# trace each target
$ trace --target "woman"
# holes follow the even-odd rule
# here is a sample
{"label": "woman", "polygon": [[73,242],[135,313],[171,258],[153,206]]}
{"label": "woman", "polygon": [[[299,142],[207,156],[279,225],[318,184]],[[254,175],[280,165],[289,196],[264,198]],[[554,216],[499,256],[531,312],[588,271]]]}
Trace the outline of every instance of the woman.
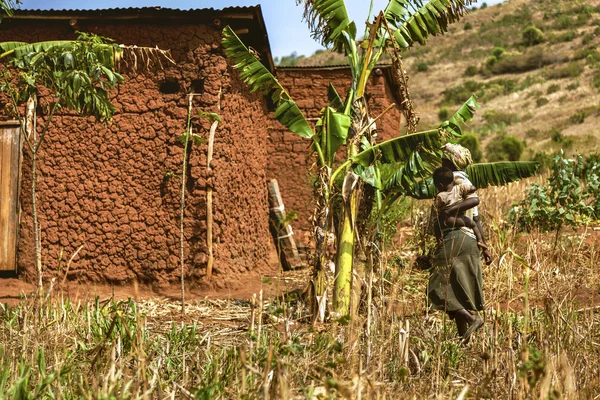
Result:
{"label": "woman", "polygon": [[[444,311],[456,322],[459,335],[466,341],[478,329],[483,325],[483,319],[475,313],[483,310],[482,273],[481,267],[480,250],[473,231],[468,227],[456,228],[444,225],[447,215],[453,215],[464,212],[467,216],[479,203],[479,198],[475,196],[454,205],[442,215],[438,215],[432,209],[432,228],[438,242],[433,258],[433,266],[427,289],[428,298],[431,308]],[[468,149],[457,145],[453,145],[448,149],[444,147],[443,165],[447,165],[452,171],[462,170],[472,162]],[[488,250],[484,247],[483,252],[487,262],[491,262],[492,258]],[[468,179],[464,173],[460,173],[458,177],[455,172],[455,179],[459,178],[463,184]]]}

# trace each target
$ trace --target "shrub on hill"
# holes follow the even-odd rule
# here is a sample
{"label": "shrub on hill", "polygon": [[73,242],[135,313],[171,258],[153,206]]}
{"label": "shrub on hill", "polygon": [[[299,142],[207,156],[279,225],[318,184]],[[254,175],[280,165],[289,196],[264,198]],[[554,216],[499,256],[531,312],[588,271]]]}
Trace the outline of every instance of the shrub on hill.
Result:
{"label": "shrub on hill", "polygon": [[562,67],[556,68],[550,71],[546,75],[547,79],[552,79],[575,78],[581,75],[583,71],[583,67],[580,63],[572,62],[567,65]]}
{"label": "shrub on hill", "polygon": [[463,146],[470,150],[472,157],[473,161],[477,163],[483,159],[483,154],[481,150],[480,142],[478,138],[475,134],[469,133],[465,133],[457,143]]}
{"label": "shrub on hill", "polygon": [[522,32],[522,37],[523,43],[527,46],[533,46],[542,43],[544,40],[544,36],[541,30],[533,26],[527,26]]}
{"label": "shrub on hill", "polygon": [[561,61],[560,57],[556,55],[546,55],[540,48],[527,54],[515,53],[503,56],[502,60],[498,61],[489,68],[492,73],[496,74],[519,73],[531,71]]}
{"label": "shrub on hill", "polygon": [[525,147],[525,143],[522,141],[511,135],[499,135],[491,140],[486,147],[486,159],[491,162],[502,161],[519,161]]}

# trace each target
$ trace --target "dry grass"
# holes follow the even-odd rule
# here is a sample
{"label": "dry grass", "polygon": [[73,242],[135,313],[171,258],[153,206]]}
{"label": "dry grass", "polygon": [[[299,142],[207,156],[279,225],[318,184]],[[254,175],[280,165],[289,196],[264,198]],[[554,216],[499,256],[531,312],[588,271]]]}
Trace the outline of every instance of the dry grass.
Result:
{"label": "dry grass", "polygon": [[[14,307],[3,307],[0,313],[0,398],[244,398],[399,398],[464,398],[465,394],[477,398],[593,398],[600,388],[600,312],[597,243],[584,233],[564,234],[555,249],[553,234],[519,234],[501,220],[505,211],[527,186],[523,183],[483,191],[484,215],[490,227],[490,241],[497,260],[484,270],[486,305],[484,327],[466,347],[458,341],[454,325],[440,313],[427,313],[424,292],[428,274],[391,260],[397,255],[408,257],[414,249],[405,246],[386,255],[390,265],[375,278],[371,325],[367,328],[365,319],[355,322],[331,321],[322,325],[310,325],[303,301],[295,297],[262,299],[259,293],[254,299],[193,301],[186,305],[186,321],[181,321],[179,304],[162,299],[71,303],[67,298],[49,296],[39,309],[29,297]],[[499,263],[498,256],[509,248],[522,257],[529,269],[509,254]]]}

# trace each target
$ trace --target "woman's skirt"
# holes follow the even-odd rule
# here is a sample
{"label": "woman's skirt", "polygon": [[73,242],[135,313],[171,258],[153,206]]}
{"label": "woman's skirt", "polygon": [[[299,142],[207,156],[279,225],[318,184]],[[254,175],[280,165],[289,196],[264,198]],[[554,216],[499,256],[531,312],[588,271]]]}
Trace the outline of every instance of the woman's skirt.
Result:
{"label": "woman's skirt", "polygon": [[460,230],[454,230],[443,233],[443,243],[434,254],[433,266],[428,284],[427,291],[430,307],[434,309],[452,312],[462,309],[477,311],[483,310],[482,274],[481,260],[476,240]]}

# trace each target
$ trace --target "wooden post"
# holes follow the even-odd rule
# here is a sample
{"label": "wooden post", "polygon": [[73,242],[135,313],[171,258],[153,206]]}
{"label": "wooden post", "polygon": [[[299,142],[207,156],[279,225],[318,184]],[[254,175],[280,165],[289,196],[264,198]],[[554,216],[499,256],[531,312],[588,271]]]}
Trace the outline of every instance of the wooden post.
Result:
{"label": "wooden post", "polygon": [[[206,274],[206,279],[211,281],[214,261],[213,242],[213,195],[212,178],[210,177],[212,169],[211,164],[213,157],[215,133],[219,123],[216,119],[212,124],[209,133],[207,155],[207,180],[206,191],[207,225],[206,223],[207,231],[207,240],[208,258]],[[222,89],[219,87],[219,99],[217,105],[217,113],[219,113],[221,109],[221,101]]]}
{"label": "wooden post", "polygon": [[17,121],[0,122],[0,234],[0,271],[16,271],[16,254],[18,237],[19,209],[19,182],[22,147],[20,123]]}
{"label": "wooden post", "polygon": [[275,242],[282,267],[286,270],[293,269],[298,266],[299,262],[298,250],[296,245],[292,228],[288,221],[286,221],[286,215],[277,180],[273,179],[268,182],[268,187],[270,211],[270,223]]}

